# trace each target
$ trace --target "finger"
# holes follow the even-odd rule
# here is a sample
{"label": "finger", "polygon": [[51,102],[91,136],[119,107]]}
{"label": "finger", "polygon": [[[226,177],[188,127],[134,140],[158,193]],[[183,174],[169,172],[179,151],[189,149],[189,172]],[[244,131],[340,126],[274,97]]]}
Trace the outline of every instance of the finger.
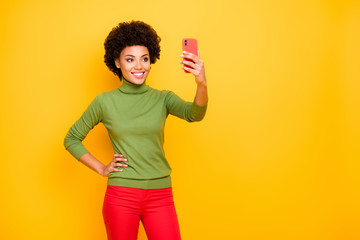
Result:
{"label": "finger", "polygon": [[184,58],[192,60],[196,63],[199,61],[199,57],[191,53],[185,52],[187,53],[182,54],[181,57]]}
{"label": "finger", "polygon": [[185,65],[182,66],[189,68],[199,71],[201,71],[201,66],[199,66],[199,65],[189,61],[184,61],[180,62]]}
{"label": "finger", "polygon": [[191,73],[196,76],[198,74],[198,70],[188,67],[184,66],[183,66],[181,68]]}
{"label": "finger", "polygon": [[109,172],[121,172],[125,170],[121,168],[114,168]]}
{"label": "finger", "polygon": [[191,61],[195,63],[199,62],[198,61],[195,57],[191,56],[187,55],[189,56],[183,55],[180,56],[186,61],[187,59],[187,61]]}
{"label": "finger", "polygon": [[205,66],[204,65],[204,64],[203,60],[199,57],[195,55],[190,56],[180,55],[183,56],[184,60],[182,61],[191,61],[196,64],[200,66],[201,67]]}
{"label": "finger", "polygon": [[123,168],[120,168],[120,166],[117,166],[113,165],[108,167],[108,172],[119,171],[119,170],[123,171]]}
{"label": "finger", "polygon": [[115,166],[118,167],[128,167],[128,165],[126,164],[119,163],[115,163]]}
{"label": "finger", "polygon": [[196,64],[191,61],[184,60],[184,61],[179,62],[190,67],[194,68],[198,68]]}
{"label": "finger", "polygon": [[114,159],[116,157],[123,157],[123,155],[121,154],[115,154],[113,155]]}
{"label": "finger", "polygon": [[125,162],[128,160],[125,158],[119,157],[117,157],[113,159],[113,162],[119,162],[117,161]]}
{"label": "finger", "polygon": [[115,168],[109,165],[108,165],[104,171],[104,176],[108,176],[111,172],[121,172],[124,170],[121,168]]}
{"label": "finger", "polygon": [[190,52],[185,51],[184,50],[182,54],[185,56],[198,57],[197,55]]}

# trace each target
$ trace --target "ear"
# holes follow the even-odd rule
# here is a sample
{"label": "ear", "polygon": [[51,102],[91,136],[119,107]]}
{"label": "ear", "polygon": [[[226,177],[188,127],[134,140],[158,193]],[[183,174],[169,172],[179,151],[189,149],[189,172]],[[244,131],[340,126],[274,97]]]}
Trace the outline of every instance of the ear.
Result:
{"label": "ear", "polygon": [[120,63],[119,59],[115,59],[115,64],[117,68],[120,68]]}

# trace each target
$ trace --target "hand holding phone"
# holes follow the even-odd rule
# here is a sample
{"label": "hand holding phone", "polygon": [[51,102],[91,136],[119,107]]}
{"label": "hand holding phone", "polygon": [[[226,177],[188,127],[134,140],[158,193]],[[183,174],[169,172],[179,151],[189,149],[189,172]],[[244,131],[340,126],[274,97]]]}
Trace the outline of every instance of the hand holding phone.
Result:
{"label": "hand holding phone", "polygon": [[[198,48],[197,44],[197,40],[193,38],[186,38],[182,39],[182,47],[183,51],[185,51],[193,54],[197,56],[199,56]],[[184,60],[194,62],[190,59],[184,58]],[[191,68],[190,66],[184,64],[184,66]],[[190,73],[188,71],[184,70],[186,73]]]}
{"label": "hand holding phone", "polygon": [[203,60],[199,58],[199,53],[196,39],[186,38],[185,37],[182,41],[183,54],[180,56],[185,59],[179,63],[184,64],[182,67],[186,73],[190,73],[194,75],[195,79],[195,81],[200,88],[203,89],[207,87],[205,73],[204,64]]}

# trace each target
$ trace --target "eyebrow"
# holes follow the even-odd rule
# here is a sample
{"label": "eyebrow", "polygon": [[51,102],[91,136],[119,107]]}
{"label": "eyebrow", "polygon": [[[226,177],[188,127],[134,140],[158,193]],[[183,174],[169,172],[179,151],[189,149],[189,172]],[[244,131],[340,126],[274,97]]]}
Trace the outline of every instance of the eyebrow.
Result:
{"label": "eyebrow", "polygon": [[[126,55],[124,56],[136,57],[134,55],[128,54]],[[140,57],[148,56],[147,55],[149,54],[145,54]]]}

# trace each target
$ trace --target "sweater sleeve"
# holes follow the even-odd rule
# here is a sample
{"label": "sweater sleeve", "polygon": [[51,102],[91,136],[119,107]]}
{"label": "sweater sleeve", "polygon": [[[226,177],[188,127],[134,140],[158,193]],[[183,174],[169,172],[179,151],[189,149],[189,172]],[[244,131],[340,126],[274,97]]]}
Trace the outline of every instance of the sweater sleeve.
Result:
{"label": "sweater sleeve", "polygon": [[69,130],[64,140],[64,145],[67,150],[78,160],[84,154],[88,152],[88,151],[82,143],[83,139],[86,137],[90,130],[94,128],[98,123],[102,121],[102,112],[101,103],[100,99],[101,95],[98,95],[91,103],[82,115],[72,126]]}
{"label": "sweater sleeve", "polygon": [[166,102],[167,112],[170,114],[178,117],[184,119],[189,122],[200,121],[204,118],[206,112],[207,106],[207,102],[205,105],[201,106],[195,103],[195,99],[193,102],[187,102],[183,100],[173,92],[169,91],[167,94],[166,98]]}

